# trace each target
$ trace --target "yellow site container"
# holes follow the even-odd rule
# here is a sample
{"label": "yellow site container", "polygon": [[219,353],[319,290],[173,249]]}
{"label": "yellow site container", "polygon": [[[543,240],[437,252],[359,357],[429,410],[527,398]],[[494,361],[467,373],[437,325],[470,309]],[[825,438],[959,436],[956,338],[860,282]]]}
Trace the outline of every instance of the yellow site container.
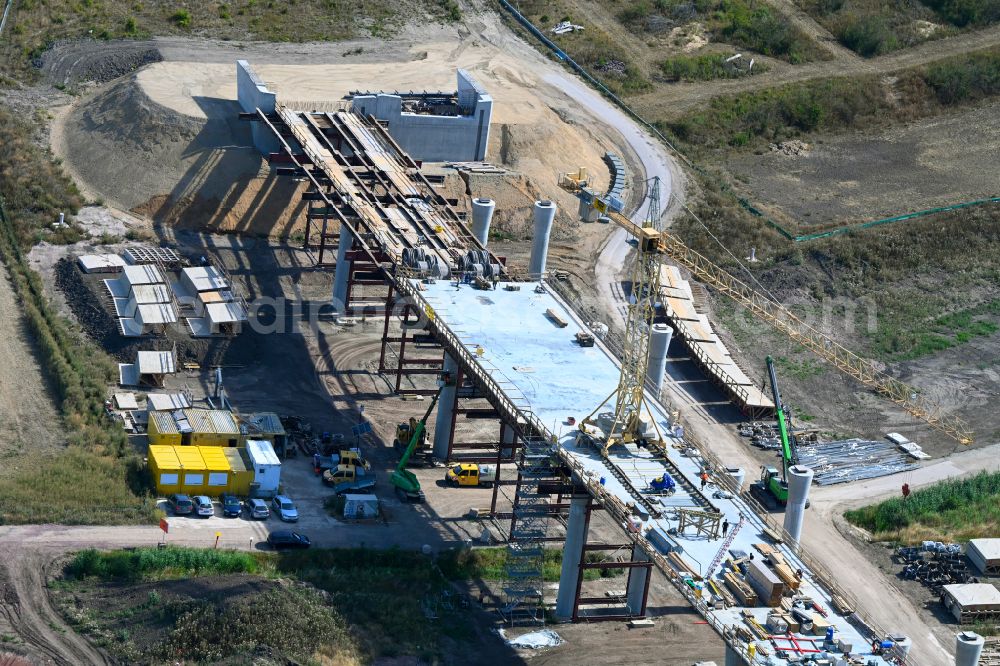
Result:
{"label": "yellow site container", "polygon": [[241,431],[232,412],[224,410],[186,409],[184,413],[190,425],[191,430],[189,443],[186,437],[184,443],[188,443],[198,446],[229,446],[234,447],[241,444]]}
{"label": "yellow site container", "polygon": [[214,497],[220,495],[228,490],[230,483],[230,465],[229,460],[225,453],[227,449],[216,446],[208,446],[204,447],[198,447],[204,461],[206,471],[205,494]]}
{"label": "yellow site container", "polygon": [[197,495],[206,494],[207,472],[205,463],[199,448],[191,446],[176,446],[174,450],[181,467],[180,482],[180,492],[190,495]]}
{"label": "yellow site container", "polygon": [[158,494],[164,496],[175,493],[180,492],[180,477],[182,470],[173,446],[155,445],[150,445],[148,455],[148,465]]}
{"label": "yellow site container", "polygon": [[170,446],[182,444],[182,437],[172,413],[167,411],[150,411],[147,429],[150,445],[166,445]]}
{"label": "yellow site container", "polygon": [[254,471],[244,449],[232,448],[216,449],[220,451],[226,456],[230,468],[229,479],[229,492],[242,497],[248,497],[250,492],[250,486],[254,479]]}

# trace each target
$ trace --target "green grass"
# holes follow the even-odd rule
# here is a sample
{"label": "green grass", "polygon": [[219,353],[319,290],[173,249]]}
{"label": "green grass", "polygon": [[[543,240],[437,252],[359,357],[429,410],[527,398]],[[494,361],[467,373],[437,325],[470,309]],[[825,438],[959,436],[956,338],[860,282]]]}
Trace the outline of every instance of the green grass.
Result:
{"label": "green grass", "polygon": [[994,0],[923,0],[923,2],[889,3],[878,0],[804,0],[802,7],[833,33],[843,45],[865,57],[872,57],[915,45],[925,41],[955,34],[961,29],[988,25],[1000,21],[1000,4]]}
{"label": "green grass", "polygon": [[992,0],[928,0],[924,2],[890,3],[879,0],[801,0],[800,5],[835,36],[846,47],[865,57],[871,57],[910,47],[926,41],[955,34],[966,25],[983,25],[997,20],[995,15],[1000,6]]}
{"label": "green grass", "polygon": [[764,3],[757,0],[722,0],[714,17],[718,23],[715,31],[721,40],[765,55],[785,60],[793,64],[797,64],[817,59],[819,52],[815,44],[803,33],[792,25],[789,20]]}
{"label": "green grass", "polygon": [[96,578],[107,581],[127,581],[154,580],[240,573],[255,574],[267,568],[263,563],[266,559],[251,553],[228,550],[215,550],[174,547],[161,548],[138,548],[130,550],[104,551],[89,549],[78,552],[65,568],[65,576],[70,579]]}
{"label": "green grass", "polygon": [[[599,22],[592,22],[587,14],[579,12],[561,0],[521,0],[512,4],[560,48],[616,94],[626,95],[644,92],[652,89],[652,84],[630,55],[627,47],[610,36]],[[561,20],[571,20],[575,23],[583,26],[584,30],[557,36],[546,31]],[[506,21],[515,31],[526,33],[512,18]]]}
{"label": "green grass", "polygon": [[776,142],[814,131],[858,127],[887,112],[890,106],[876,76],[859,76],[810,81],[776,88],[714,98],[706,109],[692,112],[679,119],[661,124],[661,128],[666,129],[694,149],[725,149],[757,147],[766,142]]}
{"label": "green grass", "polygon": [[1000,49],[995,48],[937,61],[929,65],[895,72],[895,83],[886,76],[866,75],[821,79],[739,94],[713,98],[708,107],[659,123],[660,127],[678,137],[690,150],[711,151],[760,148],[765,144],[820,131],[861,130],[911,121],[916,118],[933,115],[951,107],[1000,95]]}
{"label": "green grass", "polygon": [[911,544],[926,540],[961,541],[983,537],[995,537],[1000,518],[1000,473],[981,472],[975,476],[960,480],[948,480],[914,492],[906,500],[901,497],[845,512],[846,519],[853,524],[867,530],[877,539]]}
{"label": "green grass", "polygon": [[760,0],[639,0],[626,3],[617,13],[618,20],[630,30],[641,35],[661,32],[668,26],[683,25],[698,21],[704,24],[716,42],[723,42],[757,53],[785,60],[793,64],[820,58],[820,51],[806,35],[791,24],[788,19]]}
{"label": "green grass", "polygon": [[57,242],[74,241],[82,236],[75,226],[55,233],[48,230],[60,211],[73,215],[81,202],[78,192],[49,154],[33,142],[31,125],[0,109],[0,256],[5,264],[30,333],[37,346],[39,358],[61,408],[69,446],[61,452],[44,458],[29,452],[20,458],[5,460],[6,472],[0,479],[0,523],[132,523],[152,520],[158,515],[137,471],[139,464],[122,429],[103,417],[108,384],[116,375],[117,365],[53,310],[38,275],[29,267],[24,250],[41,239]]}
{"label": "green grass", "polygon": [[798,379],[805,379],[820,375],[827,369],[826,365],[817,359],[812,357],[807,357],[800,359],[793,359],[782,356],[775,357],[775,362],[779,370],[779,383],[781,377],[788,376]]}
{"label": "green grass", "polygon": [[[738,78],[749,75],[745,72],[726,65],[725,60],[728,56],[720,53],[692,56],[674,56],[663,61],[660,66],[663,75],[667,81],[702,81],[731,78]],[[754,66],[754,75],[767,70],[765,66],[758,62]]]}
{"label": "green grass", "polygon": [[[333,654],[333,646],[346,646],[366,663],[378,658],[414,656],[429,663],[441,663],[443,641],[476,643],[480,642],[468,618],[468,610],[440,604],[444,592],[455,594],[451,582],[502,579],[506,548],[445,551],[435,559],[414,551],[362,549],[311,550],[277,554],[171,547],[111,551],[81,550],[65,565],[63,578],[53,584],[56,594],[64,596],[63,608],[78,629],[100,639],[125,661],[168,658],[195,661],[227,659],[244,653],[246,632],[257,636],[259,644],[301,656],[304,646]],[[80,608],[81,591],[107,586],[126,595],[133,586],[228,575],[245,575],[248,579],[281,583],[285,591],[303,583],[325,592],[324,600],[283,596],[274,590],[261,594],[261,603],[241,599],[233,605],[210,599],[176,602],[169,600],[170,584],[141,592],[141,603],[97,616]],[[138,632],[146,622],[171,629],[163,641],[168,649],[138,654],[119,630],[126,626]],[[253,613],[269,618],[286,617],[313,629],[306,634],[296,633],[290,643],[260,626]],[[558,580],[562,550],[549,549],[545,558],[545,580]],[[324,648],[302,641],[302,635],[337,638]],[[622,568],[604,572],[588,570],[588,578],[623,574]],[[439,615],[433,620],[427,618],[428,609]],[[304,604],[306,616],[295,610]],[[600,559],[591,552],[588,562]],[[212,636],[222,637],[212,644]]]}
{"label": "green grass", "polygon": [[1000,21],[1000,4],[994,0],[923,0],[924,4],[932,8],[943,18],[950,23],[959,27],[988,25]]}
{"label": "green grass", "polygon": [[892,325],[891,321],[885,321],[874,336],[877,349],[892,356],[895,360],[909,360],[936,353],[968,342],[978,337],[988,337],[1000,330],[997,317],[1000,313],[1000,300],[993,300],[983,304],[910,326],[904,330]]}
{"label": "green grass", "polygon": [[461,19],[461,10],[456,0],[367,0],[363,2],[349,2],[342,0],[225,0],[198,2],[178,2],[174,0],[145,0],[141,2],[117,2],[106,0],[20,0],[3,37],[8,60],[0,63],[0,71],[21,80],[31,80],[39,74],[30,66],[55,40],[88,37],[98,39],[143,39],[153,36],[193,36],[224,40],[257,40],[279,42],[336,41],[365,36],[391,37],[406,20],[453,22]]}
{"label": "green grass", "polygon": [[[439,566],[446,577],[455,580],[479,579],[486,580],[500,580],[504,578],[508,555],[508,550],[503,547],[492,547],[449,551],[443,554],[439,560]],[[544,554],[543,577],[546,582],[556,582],[560,578],[563,551],[559,549],[546,549]],[[588,569],[584,571],[584,580],[595,580],[602,577],[613,577],[621,574],[624,569]],[[606,560],[600,553],[587,553],[586,562],[600,562]]]}
{"label": "green grass", "polygon": [[[110,586],[70,581],[54,586],[53,597],[74,629],[96,645],[106,650],[121,663],[256,663],[262,654],[268,654],[269,662],[354,664],[359,662],[358,640],[352,634],[344,617],[315,589],[250,577],[247,582],[253,587],[218,590],[208,584],[202,587],[196,584],[179,590],[161,583],[146,584],[148,591],[140,601],[133,596],[129,585],[113,582]],[[114,595],[122,597],[116,607]]]}

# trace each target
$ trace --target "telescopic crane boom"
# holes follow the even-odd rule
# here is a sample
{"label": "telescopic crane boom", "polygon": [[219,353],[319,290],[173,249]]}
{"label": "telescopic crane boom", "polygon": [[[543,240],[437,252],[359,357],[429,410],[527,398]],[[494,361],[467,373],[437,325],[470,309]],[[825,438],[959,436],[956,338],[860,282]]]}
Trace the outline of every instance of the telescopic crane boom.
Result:
{"label": "telescopic crane boom", "polygon": [[440,395],[440,391],[434,395],[428,408],[423,416],[413,429],[409,444],[400,459],[390,478],[391,484],[397,489],[397,493],[407,501],[416,502],[423,502],[424,496],[419,481],[413,472],[406,469],[406,465],[413,453],[424,431],[428,419],[435,407]]}
{"label": "telescopic crane boom", "polygon": [[775,404],[776,414],[782,451],[782,478],[787,488],[788,472],[789,468],[795,463],[795,455],[794,448],[789,431],[789,425],[778,386],[777,378],[773,360],[770,356],[766,356],[766,362],[767,370]]}

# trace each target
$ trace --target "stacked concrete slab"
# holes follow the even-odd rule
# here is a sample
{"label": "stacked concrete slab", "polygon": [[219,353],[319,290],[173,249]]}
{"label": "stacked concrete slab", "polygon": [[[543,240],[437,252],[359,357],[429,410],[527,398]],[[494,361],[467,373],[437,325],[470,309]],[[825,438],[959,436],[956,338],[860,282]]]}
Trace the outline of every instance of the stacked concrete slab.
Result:
{"label": "stacked concrete slab", "polygon": [[128,265],[124,267],[119,277],[103,280],[113,301],[116,314],[119,319],[119,329],[125,337],[135,337],[160,332],[167,325],[177,321],[170,292],[161,273],[155,265]]}
{"label": "stacked concrete slab", "polygon": [[243,323],[248,319],[246,308],[237,299],[228,280],[221,271],[211,266],[182,268],[179,284],[175,285],[175,289],[190,306],[196,316],[185,319],[193,337],[207,337],[224,333],[238,334]]}
{"label": "stacked concrete slab", "polygon": [[735,362],[714,330],[707,316],[698,312],[689,283],[682,278],[678,268],[668,265],[662,265],[660,274],[661,298],[664,310],[672,326],[685,341],[699,365],[727,390],[742,410],[753,414],[774,409],[773,401],[757,387]]}

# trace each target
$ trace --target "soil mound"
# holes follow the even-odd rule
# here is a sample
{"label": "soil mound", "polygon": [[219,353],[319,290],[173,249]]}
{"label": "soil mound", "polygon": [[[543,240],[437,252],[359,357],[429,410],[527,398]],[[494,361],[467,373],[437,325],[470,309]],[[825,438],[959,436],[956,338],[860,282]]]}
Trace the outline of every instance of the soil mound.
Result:
{"label": "soil mound", "polygon": [[234,231],[263,236],[290,236],[301,224],[300,184],[273,176],[251,142],[248,124],[238,121],[239,108],[234,100],[202,96],[193,98],[206,117],[198,119],[162,105],[150,98],[133,75],[81,102],[53,132],[54,147],[84,189],[111,201],[116,207],[150,217],[158,224],[212,231]]}

